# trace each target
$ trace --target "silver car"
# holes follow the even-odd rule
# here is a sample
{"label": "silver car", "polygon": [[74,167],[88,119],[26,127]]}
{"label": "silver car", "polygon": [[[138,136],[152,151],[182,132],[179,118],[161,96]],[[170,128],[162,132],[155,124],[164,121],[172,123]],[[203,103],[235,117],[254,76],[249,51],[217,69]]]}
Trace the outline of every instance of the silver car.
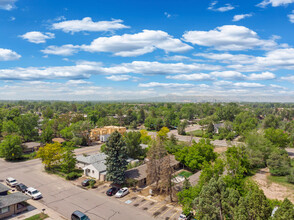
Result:
{"label": "silver car", "polygon": [[17,180],[11,177],[8,177],[6,180],[6,184],[12,187],[14,187],[19,183],[16,181]]}

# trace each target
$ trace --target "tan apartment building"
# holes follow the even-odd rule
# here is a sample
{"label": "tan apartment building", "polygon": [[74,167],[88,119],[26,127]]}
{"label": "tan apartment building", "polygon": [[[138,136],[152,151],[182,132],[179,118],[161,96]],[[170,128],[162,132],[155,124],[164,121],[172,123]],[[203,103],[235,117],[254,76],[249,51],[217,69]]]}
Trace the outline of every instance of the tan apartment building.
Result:
{"label": "tan apartment building", "polygon": [[95,128],[91,130],[90,135],[90,139],[93,141],[97,141],[99,140],[103,142],[107,141],[108,137],[114,132],[117,131],[121,134],[124,134],[126,131],[126,127],[110,126],[104,126],[106,127],[99,128]]}

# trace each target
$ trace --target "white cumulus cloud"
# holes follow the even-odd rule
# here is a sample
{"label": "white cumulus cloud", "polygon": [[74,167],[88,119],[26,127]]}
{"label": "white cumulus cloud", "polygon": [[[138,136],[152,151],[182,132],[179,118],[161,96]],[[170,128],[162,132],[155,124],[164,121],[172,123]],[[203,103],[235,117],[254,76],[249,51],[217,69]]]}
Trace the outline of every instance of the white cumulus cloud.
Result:
{"label": "white cumulus cloud", "polygon": [[289,21],[292,23],[294,23],[294,9],[291,14],[288,15]]}
{"label": "white cumulus cloud", "polygon": [[185,83],[187,84],[173,83],[165,83],[155,82],[151,82],[149,83],[141,83],[140,82],[139,87],[150,88],[156,87],[171,88],[187,88],[195,86],[192,84],[189,84]]}
{"label": "white cumulus cloud", "polygon": [[193,74],[181,74],[172,76],[168,76],[165,78],[170,79],[180,80],[193,81],[200,81],[207,80],[211,80],[214,78],[211,75],[203,73],[197,73]]}
{"label": "white cumulus cloud", "polygon": [[112,75],[105,78],[113,81],[119,81],[117,82],[123,81],[127,81],[132,78],[130,75]]}
{"label": "white cumulus cloud", "polygon": [[294,3],[294,0],[263,0],[262,2],[257,5],[260,7],[265,7],[270,4],[274,7],[276,7],[286,5],[293,3]]}
{"label": "white cumulus cloud", "polygon": [[91,20],[93,19],[89,17],[86,17],[81,20],[69,20],[56,23],[52,24],[52,29],[59,30],[61,30],[67,33],[72,33],[84,31],[98,32],[105,31],[111,31],[119,29],[129,28],[129,27],[123,24],[123,20],[118,19],[114,19],[110,21],[99,21],[95,22]]}
{"label": "white cumulus cloud", "polygon": [[143,30],[142,32],[135,34],[131,34],[117,35],[109,37],[100,37],[96,39],[89,45],[82,45],[80,49],[91,52],[110,52],[117,56],[128,57],[141,55],[152,52],[156,49],[161,49],[167,52],[184,52],[192,49],[192,47],[182,42],[181,40],[174,38],[167,33],[163,31],[157,30]]}
{"label": "white cumulus cloud", "polygon": [[234,22],[239,21],[248,17],[251,17],[253,15],[251,14],[238,14],[240,15],[236,15],[233,17],[233,21],[236,21]]}
{"label": "white cumulus cloud", "polygon": [[256,32],[253,31],[248,28],[243,26],[231,25],[223,25],[225,26],[218,27],[212,30],[208,31],[189,31],[184,34],[183,37],[185,41],[202,46],[212,47],[217,50],[230,50],[234,51],[252,49],[259,48],[263,49],[272,48],[278,45],[277,44],[274,39],[266,40],[260,39]]}
{"label": "white cumulus cloud", "polygon": [[39,44],[41,43],[45,43],[47,39],[51,39],[55,38],[55,35],[52,33],[48,32],[44,33],[37,31],[31,31],[33,32],[28,32],[23,35],[19,36],[22,38],[29,41],[29,42]]}
{"label": "white cumulus cloud", "polygon": [[6,61],[17,60],[22,56],[17,53],[9,49],[0,48],[0,61]]}
{"label": "white cumulus cloud", "polygon": [[218,3],[218,1],[213,1],[208,8],[208,9],[213,11],[224,12],[229,11],[235,9],[235,7],[228,3],[229,4],[225,4],[225,6],[219,7],[215,7]]}
{"label": "white cumulus cloud", "polygon": [[15,8],[15,2],[18,0],[0,0],[0,9],[7,10],[13,10],[11,9]]}
{"label": "white cumulus cloud", "polygon": [[79,50],[79,46],[77,46],[70,44],[66,44],[68,45],[59,46],[61,47],[55,46],[49,46],[43,50],[41,50],[43,53],[48,54],[59,55],[64,56],[68,56],[73,55],[73,54],[78,52]]}
{"label": "white cumulus cloud", "polygon": [[274,74],[270,72],[263,72],[260,74],[254,74],[256,73],[250,74],[247,78],[247,79],[252,80],[269,80],[274,79],[276,78],[275,74]]}

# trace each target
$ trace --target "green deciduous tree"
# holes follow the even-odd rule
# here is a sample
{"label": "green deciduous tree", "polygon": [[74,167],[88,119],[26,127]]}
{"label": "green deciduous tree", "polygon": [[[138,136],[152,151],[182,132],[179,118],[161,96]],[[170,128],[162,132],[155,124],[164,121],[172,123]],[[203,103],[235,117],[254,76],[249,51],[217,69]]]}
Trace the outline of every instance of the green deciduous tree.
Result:
{"label": "green deciduous tree", "polygon": [[267,161],[267,164],[272,175],[281,176],[289,175],[291,167],[291,162],[287,152],[284,150],[274,150],[270,155]]}
{"label": "green deciduous tree", "polygon": [[22,158],[23,152],[21,145],[22,142],[20,137],[15,135],[7,135],[0,145],[0,155],[6,159],[7,160],[17,160]]}
{"label": "green deciduous tree", "polygon": [[107,156],[106,160],[107,174],[107,180],[114,182],[116,184],[123,184],[125,180],[125,172],[127,168],[127,159],[128,157],[127,152],[126,145],[121,134],[116,131],[110,135],[105,148],[105,153]]}
{"label": "green deciduous tree", "polygon": [[294,219],[294,206],[286,197],[283,202],[274,215],[273,220],[287,220]]}
{"label": "green deciduous tree", "polygon": [[215,152],[214,153],[214,148],[213,146],[208,139],[201,139],[198,143],[194,142],[192,146],[189,146],[185,147],[179,151],[175,154],[177,159],[178,160],[183,164],[193,171],[201,169],[203,164],[205,161],[207,162],[215,160],[217,156]]}
{"label": "green deciduous tree", "polygon": [[37,153],[36,158],[40,158],[45,166],[45,169],[51,170],[54,165],[58,165],[60,163],[61,157],[61,151],[62,151],[60,143],[54,142],[56,143],[51,144],[47,143],[44,147],[40,147],[40,148]]}
{"label": "green deciduous tree", "polygon": [[73,148],[67,147],[66,147],[62,149],[61,162],[61,168],[64,173],[69,173],[75,170],[76,160],[75,155],[73,151]]}
{"label": "green deciduous tree", "polygon": [[286,148],[288,146],[289,142],[289,137],[287,133],[281,129],[279,129],[269,128],[265,130],[265,137],[270,141],[276,146],[282,148]]}

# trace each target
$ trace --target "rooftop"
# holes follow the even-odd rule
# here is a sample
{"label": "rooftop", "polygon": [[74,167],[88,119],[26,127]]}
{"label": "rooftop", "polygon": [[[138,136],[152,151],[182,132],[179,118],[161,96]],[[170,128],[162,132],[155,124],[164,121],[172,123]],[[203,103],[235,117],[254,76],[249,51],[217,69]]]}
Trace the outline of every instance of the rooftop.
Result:
{"label": "rooftop", "polygon": [[[97,162],[89,165],[90,167],[92,165],[98,172],[99,170],[99,173],[107,170],[106,169],[105,161],[99,161],[101,162]],[[88,166],[87,166],[82,169],[87,169]]]}
{"label": "rooftop", "polygon": [[0,193],[5,192],[11,189],[5,185],[0,183]]}
{"label": "rooftop", "polygon": [[0,196],[0,208],[8,207],[8,206],[12,205],[26,201],[30,199],[31,198],[27,196],[20,192],[15,192],[17,193],[12,193],[4,196]]}
{"label": "rooftop", "polygon": [[[147,176],[147,164],[143,164],[143,165],[133,168],[129,170],[127,170],[125,174],[126,178],[138,180],[139,181],[146,178]],[[180,163],[177,161],[173,155],[169,155],[170,159],[170,163],[171,167],[173,167]]]}
{"label": "rooftop", "polygon": [[106,159],[107,155],[103,153],[100,153],[98,154],[86,156],[83,155],[79,155],[76,157],[77,161],[78,162],[86,164],[93,164],[98,162],[103,161]]}
{"label": "rooftop", "polygon": [[23,146],[27,148],[36,148],[40,146],[40,143],[36,142],[25,142],[27,143],[22,143]]}

